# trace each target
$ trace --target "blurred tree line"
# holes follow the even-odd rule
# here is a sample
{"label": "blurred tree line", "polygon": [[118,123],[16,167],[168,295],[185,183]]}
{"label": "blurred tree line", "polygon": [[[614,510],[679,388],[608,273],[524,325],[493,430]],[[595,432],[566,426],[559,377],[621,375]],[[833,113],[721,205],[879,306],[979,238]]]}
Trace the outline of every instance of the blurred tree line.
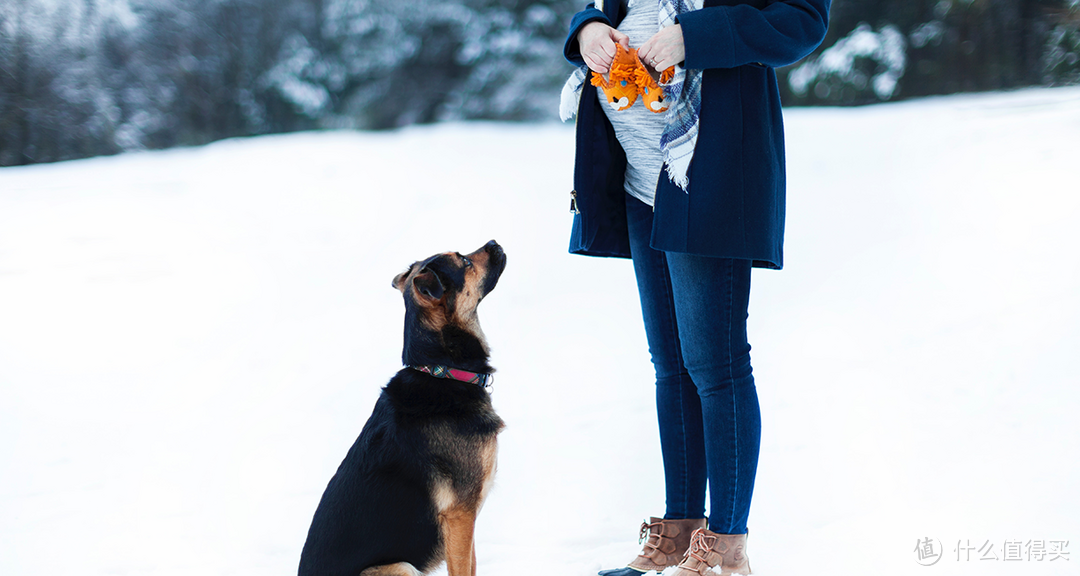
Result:
{"label": "blurred tree line", "polygon": [[526,120],[554,116],[559,85],[569,69],[561,57],[562,38],[573,2],[564,0],[19,0],[0,0],[0,166],[59,160],[131,150],[201,144],[222,138],[321,128],[383,129],[410,124],[462,119]]}
{"label": "blurred tree line", "polygon": [[780,71],[785,104],[812,105],[816,104],[849,105],[938,94],[1008,89],[1025,86],[1074,84],[1080,81],[1080,0],[834,0],[830,18],[830,29],[822,47],[804,61]]}
{"label": "blurred tree line", "polygon": [[[323,128],[384,129],[416,123],[471,119],[528,120],[556,118],[559,89],[570,69],[560,53],[568,19],[585,0],[89,0],[3,0],[0,4],[0,166],[61,160],[133,150],[204,144],[221,138]],[[1080,0],[834,0],[829,37],[809,59],[780,71],[785,104],[853,105],[932,94],[1080,82]]]}

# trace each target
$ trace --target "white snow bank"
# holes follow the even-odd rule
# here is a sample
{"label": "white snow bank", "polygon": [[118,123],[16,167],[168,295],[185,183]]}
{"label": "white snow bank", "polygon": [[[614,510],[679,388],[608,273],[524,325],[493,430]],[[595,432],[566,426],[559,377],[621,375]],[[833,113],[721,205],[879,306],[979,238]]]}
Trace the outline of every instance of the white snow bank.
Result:
{"label": "white snow bank", "polygon": [[[474,124],[417,128],[383,134],[321,133],[227,141],[199,148],[0,170],[0,574],[30,575],[291,575],[319,494],[366,418],[381,385],[399,366],[402,305],[389,280],[414,260],[442,250],[470,250],[495,237],[508,249],[508,272],[480,311],[498,369],[493,399],[509,426],[502,438],[499,480],[478,524],[479,574],[590,574],[633,558],[640,519],[664,512],[648,357],[629,263],[566,255],[573,138],[571,127]],[[754,568],[764,574],[1072,574],[1078,560],[956,560],[958,543],[995,544],[999,558],[1008,540],[1080,540],[1078,385],[1074,361],[1080,345],[1080,201],[1074,165],[1080,150],[1080,89],[1060,89],[942,98],[857,109],[788,110],[789,214],[785,272],[755,272],[750,326],[765,432],[748,548]],[[932,568],[919,567],[914,547],[925,536],[941,541],[945,557]]]}

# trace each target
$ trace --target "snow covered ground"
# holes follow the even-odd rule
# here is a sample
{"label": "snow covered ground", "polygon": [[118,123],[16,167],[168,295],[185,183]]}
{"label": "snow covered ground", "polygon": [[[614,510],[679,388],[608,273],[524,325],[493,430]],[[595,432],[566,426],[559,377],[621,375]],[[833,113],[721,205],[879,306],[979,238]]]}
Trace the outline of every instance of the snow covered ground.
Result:
{"label": "snow covered ground", "polygon": [[[498,483],[478,523],[479,574],[587,576],[632,558],[640,519],[664,512],[649,361],[629,263],[567,255],[573,129],[562,125],[463,124],[408,129],[392,133],[312,133],[223,142],[204,147],[0,170],[0,575],[292,575],[320,492],[366,420],[379,389],[399,366],[402,305],[389,280],[409,263],[437,251],[474,249],[494,237],[508,250],[509,268],[480,311],[498,369],[493,400],[509,426],[502,437]],[[748,551],[759,574],[1080,574],[1080,377],[1076,373],[1080,347],[1080,88],[938,98],[855,109],[788,110],[789,195],[786,270],[755,272],[750,331],[765,428]],[[927,537],[943,550],[937,565],[921,567],[915,549]],[[1055,541],[1069,543],[1053,561]]]}

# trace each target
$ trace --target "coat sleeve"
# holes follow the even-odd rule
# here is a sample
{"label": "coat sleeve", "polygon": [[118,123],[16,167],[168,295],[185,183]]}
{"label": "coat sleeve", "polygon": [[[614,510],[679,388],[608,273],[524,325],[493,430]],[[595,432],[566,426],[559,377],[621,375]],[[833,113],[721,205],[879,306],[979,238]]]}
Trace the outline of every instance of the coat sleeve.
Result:
{"label": "coat sleeve", "polygon": [[812,52],[823,40],[827,29],[830,0],[777,0],[761,9],[747,4],[710,7],[680,15],[677,20],[682,27],[685,49],[684,67],[693,69],[730,68],[752,63],[761,63],[771,67],[785,66],[796,62]]}
{"label": "coat sleeve", "polygon": [[590,3],[585,10],[578,13],[572,18],[568,35],[564,47],[564,56],[568,61],[577,66],[584,65],[584,61],[580,53],[580,49],[577,38],[578,33],[585,24],[594,21],[602,21],[610,26],[611,23],[608,17],[601,11],[595,8],[595,3]]}

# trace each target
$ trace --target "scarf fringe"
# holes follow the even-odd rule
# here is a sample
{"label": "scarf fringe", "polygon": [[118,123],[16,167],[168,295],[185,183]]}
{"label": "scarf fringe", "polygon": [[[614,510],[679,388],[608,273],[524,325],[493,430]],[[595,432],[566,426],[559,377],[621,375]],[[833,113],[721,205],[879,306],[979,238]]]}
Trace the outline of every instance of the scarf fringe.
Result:
{"label": "scarf fringe", "polygon": [[689,180],[688,173],[690,163],[693,157],[692,153],[677,158],[673,158],[665,155],[665,160],[666,170],[670,181],[671,181],[684,191],[688,193]]}
{"label": "scarf fringe", "polygon": [[560,102],[560,119],[564,122],[576,116],[578,111],[581,94],[581,88],[584,83],[587,71],[587,66],[584,66],[574,71],[562,88]]}

